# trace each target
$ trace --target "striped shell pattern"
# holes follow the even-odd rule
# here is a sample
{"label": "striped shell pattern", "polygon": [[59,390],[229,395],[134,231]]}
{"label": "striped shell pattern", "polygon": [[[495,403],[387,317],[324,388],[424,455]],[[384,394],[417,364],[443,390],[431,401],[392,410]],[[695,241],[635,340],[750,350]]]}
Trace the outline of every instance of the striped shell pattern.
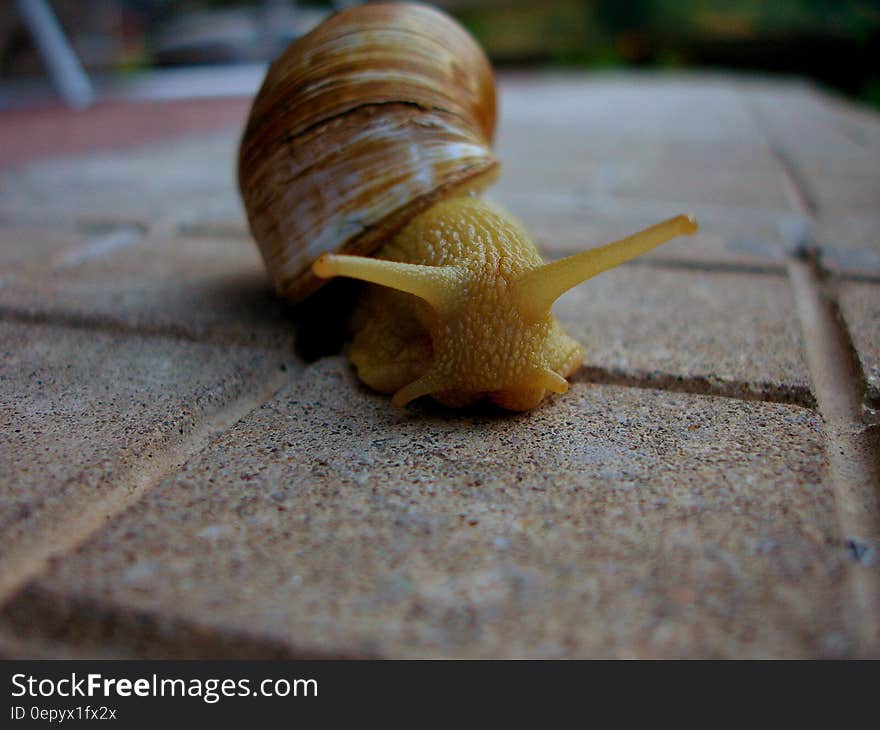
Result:
{"label": "striped shell pattern", "polygon": [[422,211],[453,192],[483,188],[497,176],[500,167],[491,150],[496,111],[494,80],[489,62],[475,40],[451,18],[426,6],[407,4],[368,4],[337,13],[294,43],[272,64],[254,102],[239,151],[239,184],[253,234],[278,292],[290,302],[300,301],[321,286],[309,267],[323,252],[369,255]]}

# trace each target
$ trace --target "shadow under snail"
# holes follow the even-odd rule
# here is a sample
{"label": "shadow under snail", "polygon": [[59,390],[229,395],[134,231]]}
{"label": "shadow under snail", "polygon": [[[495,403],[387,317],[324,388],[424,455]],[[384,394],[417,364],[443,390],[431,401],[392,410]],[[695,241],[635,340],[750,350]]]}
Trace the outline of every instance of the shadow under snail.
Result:
{"label": "shadow under snail", "polygon": [[491,66],[475,40],[449,16],[425,5],[367,4],[332,15],[310,33],[295,41],[270,67],[250,113],[239,152],[239,184],[252,232],[279,294],[295,304],[316,291],[327,278],[342,276],[369,282],[354,313],[351,358],[363,383],[390,395],[398,408],[425,394],[448,406],[464,406],[486,397],[503,408],[520,411],[535,407],[550,393],[564,393],[585,355],[583,347],[566,335],[550,311],[555,300],[576,284],[648,251],[676,236],[696,232],[696,223],[688,216],[677,216],[622,240],[545,264],[525,229],[505,210],[476,196],[498,176],[500,167],[490,148],[495,124],[495,89]]}

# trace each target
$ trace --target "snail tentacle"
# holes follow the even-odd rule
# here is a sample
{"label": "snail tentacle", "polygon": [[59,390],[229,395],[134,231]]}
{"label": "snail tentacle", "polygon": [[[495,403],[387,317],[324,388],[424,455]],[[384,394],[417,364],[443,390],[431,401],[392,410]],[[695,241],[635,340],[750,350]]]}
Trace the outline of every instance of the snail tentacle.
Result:
{"label": "snail tentacle", "polygon": [[455,307],[459,300],[458,292],[461,275],[458,266],[435,266],[405,263],[367,257],[337,254],[323,254],[313,265],[313,271],[319,278],[328,278],[342,276],[384,286],[419,297],[427,302],[437,311],[449,311]]}
{"label": "snail tentacle", "polygon": [[568,381],[557,372],[549,368],[545,368],[535,375],[536,384],[548,391],[558,394],[563,394],[567,392],[569,387]]}
{"label": "snail tentacle", "polygon": [[435,371],[430,371],[421,377],[396,391],[392,397],[392,404],[396,407],[401,408],[417,398],[443,390],[445,379],[442,374]]}
{"label": "snail tentacle", "polygon": [[546,316],[552,305],[559,297],[570,289],[600,273],[637,257],[680,235],[691,235],[699,229],[693,216],[679,215],[614,242],[546,264],[524,275],[514,286],[513,298],[523,315],[533,320],[538,320]]}

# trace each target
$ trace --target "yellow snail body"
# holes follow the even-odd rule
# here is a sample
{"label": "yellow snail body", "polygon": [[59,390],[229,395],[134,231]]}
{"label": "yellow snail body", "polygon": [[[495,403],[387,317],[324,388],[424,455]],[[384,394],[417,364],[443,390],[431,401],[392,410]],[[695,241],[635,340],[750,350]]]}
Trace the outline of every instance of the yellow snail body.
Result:
{"label": "yellow snail body", "polygon": [[484,397],[509,410],[526,410],[536,406],[550,393],[565,393],[567,380],[583,363],[584,349],[566,335],[551,313],[552,302],[578,283],[696,228],[693,219],[681,215],[617,242],[554,262],[544,263],[526,231],[509,213],[474,196],[498,176],[499,166],[490,150],[495,118],[495,94],[490,65],[476,42],[447,15],[422,5],[371,3],[336,14],[296,42],[273,64],[253,106],[239,154],[239,181],[252,232],[280,294],[295,303],[316,290],[324,279],[340,275],[371,283],[354,315],[351,358],[365,384],[392,396],[398,407],[426,394],[449,406],[465,406]]}

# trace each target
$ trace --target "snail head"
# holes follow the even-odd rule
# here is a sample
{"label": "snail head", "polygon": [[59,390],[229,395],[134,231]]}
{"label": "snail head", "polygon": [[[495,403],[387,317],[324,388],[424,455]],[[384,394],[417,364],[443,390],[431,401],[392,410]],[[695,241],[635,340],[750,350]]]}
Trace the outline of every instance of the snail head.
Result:
{"label": "snail head", "polygon": [[[545,264],[524,228],[503,209],[476,198],[455,198],[439,203],[414,220],[375,258],[326,253],[312,265],[315,275],[325,278],[344,275],[410,295],[406,306],[427,334],[428,347],[424,359],[408,370],[402,380],[384,388],[394,392],[393,403],[398,407],[428,393],[446,405],[461,406],[485,397],[510,410],[529,410],[550,393],[564,393],[568,388],[567,377],[580,367],[585,353],[582,347],[566,335],[550,311],[555,300],[577,284],[648,251],[675,236],[695,232],[695,221],[682,215],[611,244]],[[386,361],[392,334],[379,329],[372,340],[357,342],[352,357],[362,377],[376,367],[371,352],[380,352]],[[398,258],[435,261],[432,265],[409,263]]]}

